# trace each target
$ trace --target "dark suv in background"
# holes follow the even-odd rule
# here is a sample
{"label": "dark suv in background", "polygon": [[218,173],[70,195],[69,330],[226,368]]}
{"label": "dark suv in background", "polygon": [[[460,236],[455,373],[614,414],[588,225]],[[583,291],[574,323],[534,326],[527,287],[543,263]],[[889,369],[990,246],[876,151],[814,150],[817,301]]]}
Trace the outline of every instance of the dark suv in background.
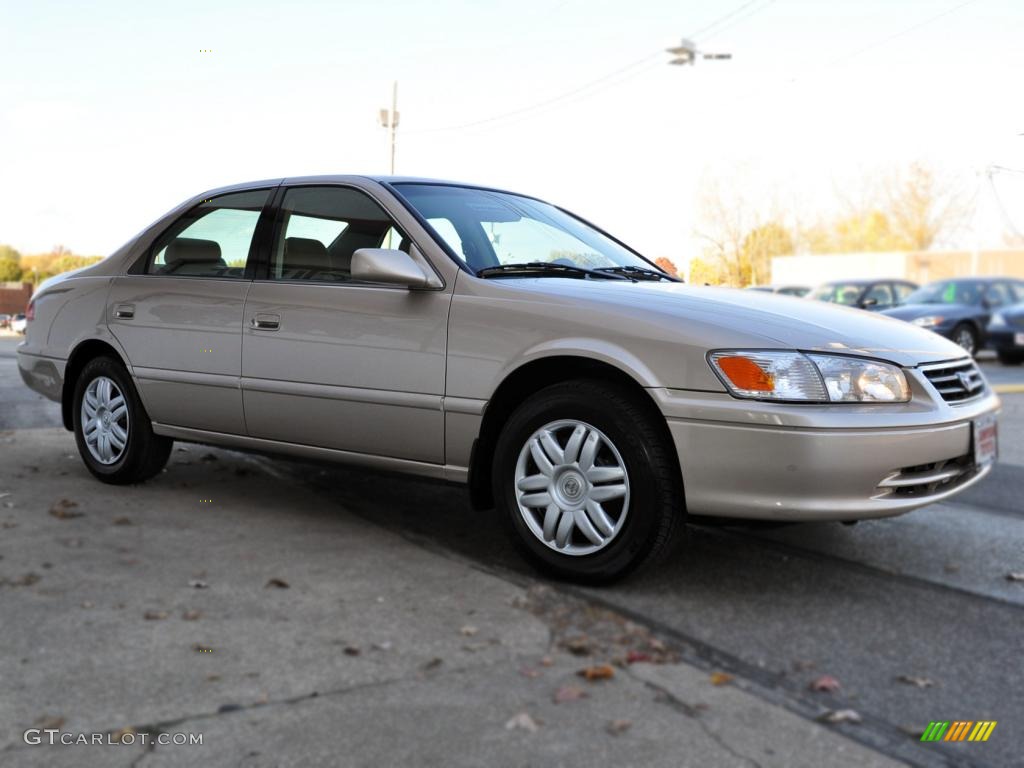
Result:
{"label": "dark suv in background", "polygon": [[907,321],[940,334],[956,342],[972,355],[987,342],[987,328],[993,312],[1024,300],[1024,281],[1005,277],[973,277],[942,280],[925,285],[906,298],[904,305],[885,311],[886,315]]}

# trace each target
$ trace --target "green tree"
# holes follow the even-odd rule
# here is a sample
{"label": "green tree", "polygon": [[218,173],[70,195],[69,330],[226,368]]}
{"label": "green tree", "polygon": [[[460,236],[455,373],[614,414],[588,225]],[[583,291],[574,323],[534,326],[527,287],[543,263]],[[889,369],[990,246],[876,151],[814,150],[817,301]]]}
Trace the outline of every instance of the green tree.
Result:
{"label": "green tree", "polygon": [[0,282],[13,282],[18,281],[22,278],[21,255],[17,250],[8,245],[0,245]]}

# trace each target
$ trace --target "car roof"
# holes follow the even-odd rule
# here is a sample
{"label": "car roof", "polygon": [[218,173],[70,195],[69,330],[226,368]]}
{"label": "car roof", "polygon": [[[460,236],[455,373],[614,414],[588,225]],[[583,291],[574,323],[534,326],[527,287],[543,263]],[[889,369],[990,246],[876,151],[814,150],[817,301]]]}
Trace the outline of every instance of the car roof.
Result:
{"label": "car roof", "polygon": [[202,194],[222,194],[247,190],[255,188],[299,183],[344,183],[359,180],[368,180],[387,185],[402,184],[427,184],[441,186],[449,186],[483,190],[529,197],[533,196],[487,185],[434,178],[409,176],[353,174],[324,174],[322,175],[305,175],[247,181],[224,186],[208,190]]}

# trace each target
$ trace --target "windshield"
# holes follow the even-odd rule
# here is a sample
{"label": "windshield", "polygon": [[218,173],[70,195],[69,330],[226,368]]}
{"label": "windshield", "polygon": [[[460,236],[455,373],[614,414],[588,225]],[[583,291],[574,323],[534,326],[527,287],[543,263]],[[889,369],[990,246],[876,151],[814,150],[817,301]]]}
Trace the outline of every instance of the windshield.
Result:
{"label": "windshield", "polygon": [[960,304],[973,305],[980,304],[984,291],[984,285],[976,282],[942,281],[926,285],[911,293],[905,300],[905,304]]}
{"label": "windshield", "polygon": [[862,286],[854,283],[830,283],[821,286],[814,291],[812,295],[813,299],[849,306],[855,305],[862,291]]}
{"label": "windshield", "polygon": [[474,272],[502,265],[541,262],[588,269],[605,269],[615,267],[631,267],[654,270],[655,266],[594,228],[553,206],[533,199],[511,194],[471,188],[426,184],[400,183],[395,186],[408,203],[424,217],[439,236]]}

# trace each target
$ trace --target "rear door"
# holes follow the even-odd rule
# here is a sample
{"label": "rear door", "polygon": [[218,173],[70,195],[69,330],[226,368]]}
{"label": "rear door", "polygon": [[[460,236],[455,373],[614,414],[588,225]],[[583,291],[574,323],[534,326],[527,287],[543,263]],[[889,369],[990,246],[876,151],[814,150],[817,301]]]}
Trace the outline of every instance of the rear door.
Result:
{"label": "rear door", "polygon": [[245,434],[239,378],[241,371],[241,335],[245,297],[252,283],[254,242],[258,226],[273,189],[257,189],[227,194],[204,201],[187,212],[154,242],[137,274],[124,275],[114,279],[107,306],[109,328],[125,350],[150,417],[157,423],[223,433]]}
{"label": "rear door", "polygon": [[418,290],[356,281],[350,277],[353,251],[367,246],[405,249],[430,270],[409,239],[380,204],[364,190],[351,186],[311,185],[285,189],[279,208],[267,274],[254,282],[246,300],[242,355],[242,386],[246,424],[252,437],[434,464],[444,462],[444,417],[445,353],[451,288]]}

